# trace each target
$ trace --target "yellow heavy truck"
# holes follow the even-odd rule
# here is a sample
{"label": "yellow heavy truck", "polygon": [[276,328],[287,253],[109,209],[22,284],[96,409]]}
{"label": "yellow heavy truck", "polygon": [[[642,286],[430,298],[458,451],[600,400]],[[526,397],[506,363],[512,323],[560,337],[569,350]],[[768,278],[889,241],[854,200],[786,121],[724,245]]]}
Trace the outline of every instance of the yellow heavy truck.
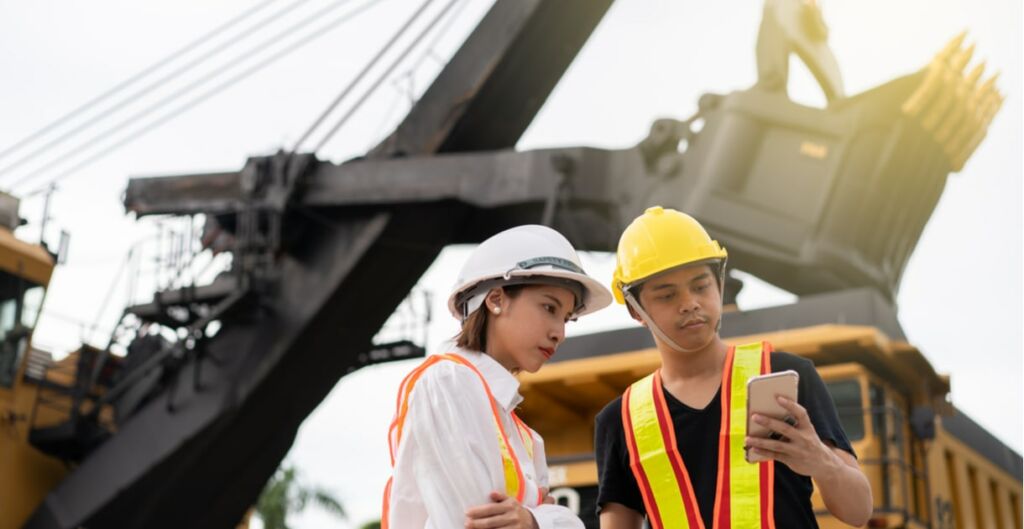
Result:
{"label": "yellow heavy truck", "polygon": [[[804,297],[798,304],[725,314],[722,333],[731,345],[769,340],[777,349],[812,359],[826,383],[862,468],[871,482],[874,496],[874,509],[869,528],[948,529],[1022,529],[1022,458],[955,408],[950,401],[949,377],[936,373],[923,353],[907,342],[888,303],[869,290]],[[594,416],[609,402],[621,394],[629,384],[658,368],[661,360],[646,329],[638,327],[569,339],[543,371],[522,376],[524,401],[520,415],[545,438],[555,498],[577,510],[589,527],[596,528],[597,469],[594,459]],[[817,494],[812,497],[820,526],[826,529],[848,527],[830,516]]]}
{"label": "yellow heavy truck", "polygon": [[68,469],[61,461],[40,451],[28,442],[33,425],[59,421],[56,409],[51,407],[37,407],[45,382],[43,373],[48,361],[48,356],[31,348],[31,339],[55,264],[55,257],[44,246],[23,241],[14,236],[13,230],[20,224],[17,198],[0,191],[0,528],[17,528],[17,522],[26,518],[52,488],[63,478]]}
{"label": "yellow heavy truck", "polygon": [[[16,237],[13,230],[21,224],[18,198],[0,191],[0,529],[19,529],[32,513],[87,453],[116,432],[112,406],[99,404],[102,397],[122,371],[121,357],[84,345],[57,361],[46,351],[33,347],[32,338],[44,301],[46,291],[59,259],[45,244],[29,242]],[[248,528],[249,511],[236,529]]]}

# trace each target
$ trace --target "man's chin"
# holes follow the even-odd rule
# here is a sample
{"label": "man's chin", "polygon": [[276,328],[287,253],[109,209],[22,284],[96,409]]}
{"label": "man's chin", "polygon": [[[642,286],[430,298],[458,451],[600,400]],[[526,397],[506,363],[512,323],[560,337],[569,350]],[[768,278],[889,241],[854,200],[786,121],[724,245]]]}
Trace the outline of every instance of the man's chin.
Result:
{"label": "man's chin", "polygon": [[697,352],[702,349],[702,346],[696,345],[690,342],[681,342],[674,339],[676,347],[657,339],[655,340],[660,350],[674,354],[688,354]]}
{"label": "man's chin", "polygon": [[691,353],[694,352],[698,352],[707,348],[712,344],[714,336],[712,333],[707,336],[673,336],[671,337],[683,352]]}

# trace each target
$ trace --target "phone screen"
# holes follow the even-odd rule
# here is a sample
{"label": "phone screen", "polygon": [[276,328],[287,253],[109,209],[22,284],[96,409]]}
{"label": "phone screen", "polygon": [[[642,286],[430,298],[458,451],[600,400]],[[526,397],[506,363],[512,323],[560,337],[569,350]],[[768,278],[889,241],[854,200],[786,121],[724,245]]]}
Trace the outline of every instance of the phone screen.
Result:
{"label": "phone screen", "polygon": [[[797,402],[799,377],[796,371],[786,371],[753,377],[747,382],[747,427],[748,435],[752,437],[772,438],[776,439],[781,438],[779,434],[749,419],[754,414],[762,415],[793,423],[788,411],[778,403],[776,396],[783,396]],[[751,457],[748,451],[748,461],[755,462]]]}

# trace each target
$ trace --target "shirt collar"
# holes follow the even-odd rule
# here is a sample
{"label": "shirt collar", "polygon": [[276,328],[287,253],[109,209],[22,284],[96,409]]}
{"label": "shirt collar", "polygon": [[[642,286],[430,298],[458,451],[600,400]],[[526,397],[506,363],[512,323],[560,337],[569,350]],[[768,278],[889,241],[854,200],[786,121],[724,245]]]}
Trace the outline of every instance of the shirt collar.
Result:
{"label": "shirt collar", "polygon": [[520,384],[518,379],[493,358],[485,353],[456,348],[455,352],[471,361],[483,376],[491,390],[492,395],[505,412],[511,412],[522,402],[523,398],[518,392]]}

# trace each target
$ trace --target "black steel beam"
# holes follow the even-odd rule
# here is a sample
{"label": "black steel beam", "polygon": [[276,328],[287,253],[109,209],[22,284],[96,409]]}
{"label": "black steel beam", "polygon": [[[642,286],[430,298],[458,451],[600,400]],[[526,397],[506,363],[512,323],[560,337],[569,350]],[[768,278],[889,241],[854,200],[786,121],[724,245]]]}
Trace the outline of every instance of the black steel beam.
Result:
{"label": "black steel beam", "polygon": [[[320,207],[397,205],[449,199],[484,208],[515,204],[546,199],[559,190],[570,193],[574,199],[602,202],[619,197],[617,187],[644,180],[644,166],[636,149],[613,150],[579,147],[518,152],[511,150],[381,159],[362,159],[339,164],[317,162],[303,183],[297,201],[305,206]],[[139,216],[158,214],[188,214],[233,211],[243,203],[245,193],[241,184],[245,171],[232,173],[221,173],[210,179],[208,175],[191,175],[133,179],[126,194],[125,207]]]}
{"label": "black steel beam", "polygon": [[[475,217],[452,243],[478,241],[497,230],[523,222],[540,222],[562,230],[578,246],[593,250],[613,250],[620,226],[641,211],[645,200],[661,181],[648,175],[639,149],[609,150],[580,147],[519,152],[510,150],[481,153],[467,153],[388,159],[363,159],[338,165],[325,162],[316,163],[299,187],[294,202],[302,207],[323,210],[346,207],[393,208],[439,201],[466,206]],[[135,194],[152,197],[140,209],[129,194],[125,205],[140,216],[151,214],[194,214],[212,211],[222,213],[219,207],[226,203],[243,204],[242,184],[224,185],[227,175],[216,182],[209,202],[202,199],[203,177],[190,175],[133,181]],[[168,193],[162,196],[146,187],[150,183],[165,189],[186,189],[188,194]],[[259,165],[261,159],[253,159],[244,171],[233,174],[240,181],[250,166]],[[168,185],[174,179],[181,179],[180,184]],[[236,190],[234,196],[225,192],[228,188]]]}
{"label": "black steel beam", "polygon": [[512,148],[530,123],[611,4],[613,0],[516,0],[496,2],[403,121],[390,136],[369,153],[371,157],[383,157],[425,154],[439,152],[459,152]]}
{"label": "black steel beam", "polygon": [[629,152],[586,148],[566,148],[519,152],[510,150],[468,154],[458,154],[378,160],[354,161],[340,165],[320,164],[310,176],[300,200],[303,205],[321,207],[373,205],[395,205],[447,199],[459,201],[479,208],[490,208],[544,200],[561,191],[558,187],[578,181],[583,185],[567,189],[575,200],[608,201],[611,188],[617,185],[616,176],[629,181],[637,176],[612,173],[622,165],[617,159],[630,156]]}
{"label": "black steel beam", "polygon": [[125,208],[139,216],[159,214],[185,214],[233,211],[239,207],[242,194],[240,173],[236,172],[138,178],[130,178],[125,194]]}

